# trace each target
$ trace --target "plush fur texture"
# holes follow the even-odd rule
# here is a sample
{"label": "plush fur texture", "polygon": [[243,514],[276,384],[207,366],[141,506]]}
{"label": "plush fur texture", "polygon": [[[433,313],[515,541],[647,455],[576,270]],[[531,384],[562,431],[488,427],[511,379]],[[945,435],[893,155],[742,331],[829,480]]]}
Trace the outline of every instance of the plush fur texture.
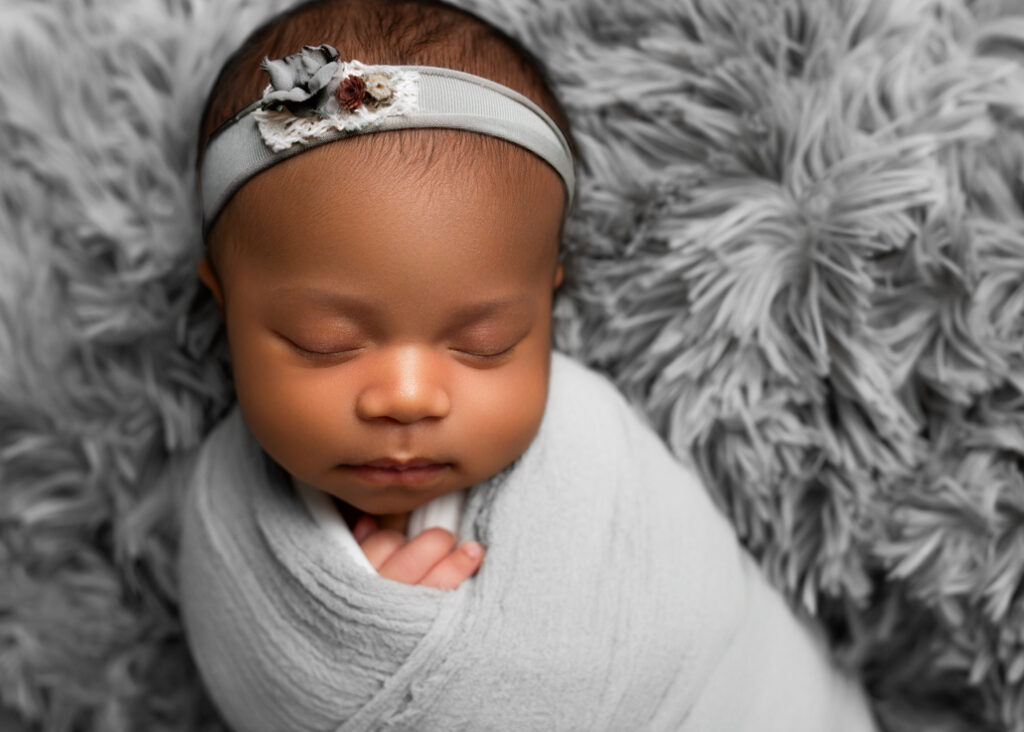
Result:
{"label": "plush fur texture", "polygon": [[[546,61],[570,112],[585,156],[579,200],[566,234],[567,281],[557,309],[559,347],[611,375],[681,457],[694,460],[742,538],[786,595],[828,627],[841,660],[862,670],[888,730],[1024,730],[1024,214],[1024,14],[1013,0],[464,0],[463,4],[509,29]],[[185,650],[176,611],[176,507],[194,449],[232,399],[217,314],[193,275],[201,245],[194,186],[194,137],[203,97],[228,50],[284,2],[280,0],[111,0],[105,3],[14,1],[0,9],[0,642],[0,704],[32,730],[220,730]]]}

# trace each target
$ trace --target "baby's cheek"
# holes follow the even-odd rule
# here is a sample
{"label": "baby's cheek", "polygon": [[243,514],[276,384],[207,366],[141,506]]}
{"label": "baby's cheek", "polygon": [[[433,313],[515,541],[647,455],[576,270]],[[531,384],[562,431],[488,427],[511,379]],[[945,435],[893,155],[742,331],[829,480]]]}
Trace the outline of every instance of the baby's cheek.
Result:
{"label": "baby's cheek", "polygon": [[238,349],[238,359],[233,362],[237,398],[247,423],[255,438],[271,456],[291,472],[301,474],[303,463],[322,458],[320,454],[330,450],[330,445],[324,444],[325,438],[339,430],[343,407],[332,392],[332,384],[327,370],[297,368],[286,360],[259,349]]}
{"label": "baby's cheek", "polygon": [[547,370],[542,366],[534,365],[504,374],[502,382],[489,391],[489,396],[477,402],[478,413],[477,417],[481,435],[487,435],[487,440],[481,440],[489,462],[490,474],[498,472],[522,454],[533,440],[541,423],[547,394]]}

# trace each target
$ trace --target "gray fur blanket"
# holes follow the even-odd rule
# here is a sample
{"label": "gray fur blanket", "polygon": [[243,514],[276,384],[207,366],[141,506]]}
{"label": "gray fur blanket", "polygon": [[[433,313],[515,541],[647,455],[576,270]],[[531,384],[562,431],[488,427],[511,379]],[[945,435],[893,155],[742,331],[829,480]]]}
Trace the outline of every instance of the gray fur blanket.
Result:
{"label": "gray fur blanket", "polygon": [[[568,273],[557,310],[559,346],[612,378],[678,456],[693,458],[709,491],[778,588],[813,615],[845,662],[861,670],[888,729],[1024,730],[1024,476],[1024,203],[1024,10],[1013,0],[461,0],[521,39],[548,64],[585,152],[577,210],[567,229]],[[285,0],[7,0],[0,12],[0,705],[31,729],[108,731],[221,729],[182,638],[176,558],[182,491],[198,446],[232,404],[217,313],[194,277],[201,242],[192,168],[199,107],[227,51]]]}

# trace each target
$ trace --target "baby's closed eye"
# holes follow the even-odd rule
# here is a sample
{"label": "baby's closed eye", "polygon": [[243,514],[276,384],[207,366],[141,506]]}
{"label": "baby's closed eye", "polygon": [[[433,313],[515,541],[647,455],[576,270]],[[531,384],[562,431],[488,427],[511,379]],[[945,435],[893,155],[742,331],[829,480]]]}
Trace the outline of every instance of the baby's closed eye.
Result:
{"label": "baby's closed eye", "polygon": [[365,348],[362,341],[355,339],[344,340],[332,339],[314,339],[297,336],[291,337],[278,334],[288,345],[292,349],[302,357],[313,359],[334,358],[354,355]]}
{"label": "baby's closed eye", "polygon": [[481,359],[498,359],[510,354],[518,343],[529,334],[529,329],[490,328],[486,327],[475,327],[471,330],[461,333],[451,341],[449,348],[457,353]]}

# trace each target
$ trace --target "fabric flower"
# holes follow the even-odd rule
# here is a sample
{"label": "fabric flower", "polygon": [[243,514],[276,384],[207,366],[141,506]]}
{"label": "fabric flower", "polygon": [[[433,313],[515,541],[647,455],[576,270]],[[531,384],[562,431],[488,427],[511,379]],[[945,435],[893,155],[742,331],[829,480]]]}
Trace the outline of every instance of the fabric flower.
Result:
{"label": "fabric flower", "polygon": [[263,99],[263,108],[286,109],[296,116],[303,117],[322,115],[328,111],[324,106],[331,98],[331,82],[338,69],[339,52],[328,43],[317,46],[304,45],[301,51],[278,60],[263,59],[260,67],[268,73],[272,90],[265,93]]}
{"label": "fabric flower", "polygon": [[334,131],[353,133],[377,124],[384,118],[412,114],[419,106],[419,74],[414,68],[366,65],[357,60],[341,61],[337,50],[328,44],[317,46],[303,46],[300,52],[278,60],[264,59],[262,67],[270,77],[271,84],[266,87],[261,103],[252,113],[264,143],[273,153],[286,150],[297,144],[306,144]]}
{"label": "fabric flower", "polygon": [[362,77],[355,75],[349,75],[341,81],[337,88],[336,95],[338,103],[341,107],[349,110],[353,110],[358,108],[362,105],[367,86]]}
{"label": "fabric flower", "polygon": [[367,93],[377,102],[385,101],[393,95],[394,91],[390,75],[381,71],[375,71],[367,74],[364,79]]}

